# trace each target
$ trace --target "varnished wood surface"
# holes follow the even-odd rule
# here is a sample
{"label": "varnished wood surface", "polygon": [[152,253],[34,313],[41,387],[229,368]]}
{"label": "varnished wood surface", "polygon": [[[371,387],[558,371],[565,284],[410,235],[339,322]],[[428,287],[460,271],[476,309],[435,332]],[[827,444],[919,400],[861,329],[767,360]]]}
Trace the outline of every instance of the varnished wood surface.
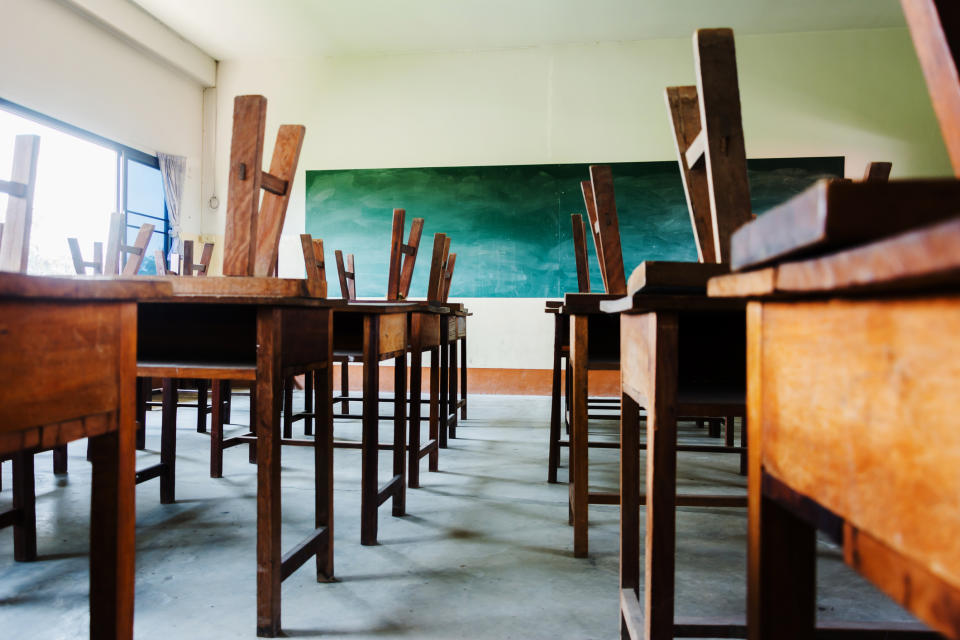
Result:
{"label": "varnished wood surface", "polygon": [[253,276],[274,276],[278,255],[280,236],[285,220],[287,207],[292,193],[292,187],[305,134],[305,128],[301,125],[281,125],[278,132],[269,173],[264,175],[278,178],[286,183],[282,194],[266,190],[262,197],[262,205],[257,222],[256,249]]}
{"label": "varnished wood surface", "polygon": [[140,278],[127,280],[104,278],[35,276],[9,273],[0,273],[0,298],[40,298],[64,300],[141,300],[168,297],[174,293],[169,280],[148,280]]}
{"label": "varnished wood surface", "polygon": [[702,131],[706,139],[706,170],[714,231],[715,255],[717,262],[729,262],[731,235],[752,217],[741,114],[737,67],[733,33],[730,29],[700,29],[695,32],[693,39]]}
{"label": "varnished wood surface", "polygon": [[960,434],[954,426],[953,411],[960,373],[960,297],[956,295],[934,298],[873,301],[813,301],[802,303],[768,303],[763,306],[760,367],[763,392],[757,413],[762,431],[763,463],[766,472],[836,513],[960,590],[960,512],[955,507],[960,484],[955,461],[960,458]]}
{"label": "varnished wood surface", "polygon": [[716,298],[710,298],[702,295],[660,294],[646,294],[639,292],[631,296],[598,301],[597,308],[604,313],[645,313],[650,311],[667,310],[699,310],[703,311],[714,310],[729,310],[745,308],[746,302],[741,300]]}
{"label": "varnished wood surface", "polygon": [[686,292],[690,293],[706,291],[707,281],[714,276],[721,275],[729,272],[729,265],[703,262],[643,261],[635,268],[628,281],[627,288],[627,296],[632,295],[638,292]]}
{"label": "varnished wood surface", "polygon": [[590,172],[592,189],[595,200],[597,216],[598,232],[602,247],[602,256],[605,266],[605,289],[608,294],[623,294],[626,290],[626,278],[625,278],[618,219],[611,167],[607,165],[590,165]]}
{"label": "varnished wood surface", "polygon": [[960,216],[951,220],[905,233],[858,248],[838,252],[817,258],[788,262],[772,267],[713,278],[709,283],[709,295],[719,297],[789,297],[801,294],[827,294],[841,291],[855,293],[889,291],[915,291],[960,284]]}
{"label": "varnished wood surface", "polygon": [[800,194],[766,213],[737,231],[732,238],[731,267],[736,270],[760,266],[772,261],[827,253],[856,246],[904,232],[922,225],[944,221],[958,215],[956,204],[960,199],[960,180],[909,180],[886,182],[854,182],[842,180],[821,180]]}
{"label": "varnished wood surface", "polygon": [[[229,173],[229,189],[227,201],[227,219],[222,272],[230,276],[254,276],[262,170],[261,166],[266,113],[266,97],[249,95],[236,97],[234,101],[233,124]],[[241,173],[241,165],[245,166]]]}
{"label": "varnished wood surface", "polygon": [[579,293],[590,293],[590,288],[589,267],[586,243],[585,225],[581,214],[572,214],[571,219],[578,286]]}
{"label": "varnished wood surface", "polygon": [[952,0],[900,0],[924,74],[926,82],[956,176],[960,178],[960,73],[958,69],[957,52],[960,48],[960,6]]}
{"label": "varnished wood surface", "polygon": [[591,293],[587,294],[571,293],[567,293],[564,298],[563,305],[565,312],[572,315],[577,314],[594,314],[603,312],[600,307],[601,302],[609,300],[614,300],[619,299],[622,295],[602,293]]}
{"label": "varnished wood surface", "polygon": [[698,95],[696,86],[666,87],[665,96],[674,131],[674,138],[684,189],[700,262],[713,263],[717,261],[705,162],[695,168],[691,168],[686,157],[687,150],[701,132],[700,111]]}

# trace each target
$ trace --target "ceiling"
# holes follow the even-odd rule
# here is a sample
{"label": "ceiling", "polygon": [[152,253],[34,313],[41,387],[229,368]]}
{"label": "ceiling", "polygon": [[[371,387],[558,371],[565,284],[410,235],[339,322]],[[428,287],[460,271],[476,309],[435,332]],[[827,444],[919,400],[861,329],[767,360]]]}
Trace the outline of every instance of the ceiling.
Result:
{"label": "ceiling", "polygon": [[690,36],[695,28],[727,26],[742,34],[896,27],[906,26],[897,0],[225,0],[131,0],[216,59],[274,58],[461,50],[480,50],[607,41],[622,41]]}

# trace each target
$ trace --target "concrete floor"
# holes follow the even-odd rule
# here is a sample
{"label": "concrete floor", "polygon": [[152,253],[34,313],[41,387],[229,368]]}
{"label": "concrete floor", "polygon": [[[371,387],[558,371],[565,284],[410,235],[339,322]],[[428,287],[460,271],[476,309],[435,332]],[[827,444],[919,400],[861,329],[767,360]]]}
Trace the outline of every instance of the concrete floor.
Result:
{"label": "concrete floor", "polygon": [[[462,423],[450,448],[441,452],[440,473],[423,473],[421,489],[408,491],[408,516],[394,519],[386,505],[380,510],[380,545],[366,548],[359,544],[359,451],[336,450],[335,529],[336,584],[318,584],[309,562],[283,584],[283,626],[286,636],[340,638],[615,638],[618,624],[617,539],[618,509],[611,506],[591,506],[590,558],[572,558],[572,531],[567,525],[566,487],[545,482],[549,402],[543,397],[471,396],[469,420]],[[212,480],[207,476],[208,440],[195,431],[195,413],[183,408],[178,433],[177,504],[159,505],[157,480],[137,487],[137,578],[135,636],[142,639],[255,638],[255,471],[242,448],[226,451],[223,479]],[[30,639],[87,637],[87,559],[90,475],[82,444],[70,445],[70,475],[53,477],[50,453],[37,456],[39,562],[13,563],[10,530],[0,532],[0,637]],[[682,508],[678,516],[677,585],[678,615],[728,615],[744,611],[746,510]],[[819,614],[822,620],[906,620],[910,617],[843,565],[839,549],[821,540],[819,547]],[[284,448],[284,546],[293,546],[312,528],[311,453],[306,448]],[[743,491],[735,455],[681,454],[680,490]],[[617,451],[591,450],[591,481],[596,489],[617,487]],[[149,413],[148,451],[140,454],[140,467],[157,458],[159,412]],[[10,464],[5,464],[0,509],[10,505]],[[690,441],[707,440],[693,424],[681,424],[681,435]],[[357,423],[337,423],[337,437],[357,437]],[[598,436],[615,433],[616,422],[598,421],[591,426]],[[238,399],[234,419],[242,423],[247,419],[245,399]],[[381,453],[381,473],[386,480],[389,452]],[[383,422],[381,433],[389,438],[390,424]]]}

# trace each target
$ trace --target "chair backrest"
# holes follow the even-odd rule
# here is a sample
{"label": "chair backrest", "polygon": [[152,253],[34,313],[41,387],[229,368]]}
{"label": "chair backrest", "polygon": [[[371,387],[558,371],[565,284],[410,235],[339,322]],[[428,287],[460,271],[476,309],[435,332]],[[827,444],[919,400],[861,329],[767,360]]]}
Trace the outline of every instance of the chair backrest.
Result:
{"label": "chair backrest", "polygon": [[[266,107],[266,98],[257,94],[235,97],[230,163],[228,202],[225,235],[223,274],[235,276],[267,276],[276,275],[280,236],[283,226],[306,128],[300,125],[282,125],[279,129],[269,172],[262,170]],[[262,206],[260,200],[260,190],[264,190]]]}
{"label": "chair backrest", "polygon": [[424,218],[414,218],[412,222],[408,241],[404,244],[402,240],[404,227],[405,210],[398,208],[393,210],[393,224],[391,242],[387,296],[387,300],[402,300],[408,297],[418,249],[424,223]]}
{"label": "chair backrest", "polygon": [[[450,238],[442,233],[435,233],[427,293],[427,301],[438,302],[444,301],[448,282],[447,275],[449,258]],[[449,274],[452,278],[452,269]]]}
{"label": "chair backrest", "polygon": [[[103,271],[104,275],[115,275],[119,273],[126,276],[137,275],[146,256],[146,249],[155,227],[149,223],[144,223],[139,229],[133,245],[127,245],[125,241],[126,225],[122,213],[114,212],[111,216],[108,241]],[[126,257],[126,261],[121,270],[121,253]]]}
{"label": "chair backrest", "polygon": [[587,214],[587,221],[589,224],[600,269],[602,289],[606,291],[607,284],[606,265],[603,256],[602,244],[599,234],[599,226],[593,189],[591,181],[587,180],[581,182],[581,186],[585,207]]}
{"label": "chair backrest", "polygon": [[[739,89],[733,32],[729,29],[701,29],[694,32],[693,41],[697,87],[669,87],[666,91],[667,102],[674,128],[678,159],[701,261],[729,262],[730,238],[734,231],[752,218],[740,104]],[[710,224],[707,230],[703,187],[705,181]],[[694,113],[693,100],[698,104],[699,122]],[[712,255],[709,247],[710,241],[713,245]]]}
{"label": "chair backrest", "polygon": [[193,262],[194,251],[194,241],[185,239],[182,243],[182,250],[180,254],[170,254],[177,256],[177,266],[168,265],[167,260],[162,251],[158,250],[154,253],[156,269],[158,275],[208,276],[214,248],[214,243],[204,243],[199,264]]}
{"label": "chair backrest", "polygon": [[300,238],[306,273],[307,285],[313,296],[323,298],[327,297],[327,287],[323,243],[322,239],[313,239],[310,234],[301,234]]}
{"label": "chair backrest", "polygon": [[589,169],[590,173],[590,180],[581,183],[586,207],[590,221],[606,293],[622,295],[626,295],[626,285],[617,212],[616,207],[612,171],[608,165],[591,165]]}
{"label": "chair backrest", "polygon": [[335,255],[340,285],[342,296],[344,300],[356,300],[355,270],[354,255],[349,253],[346,257],[346,266],[344,263],[344,258],[341,250],[335,250]]}
{"label": "chair backrest", "polygon": [[870,162],[865,171],[863,181],[868,182],[887,182],[892,169],[892,163],[888,162]]}
{"label": "chair backrest", "polygon": [[960,179],[960,74],[960,66],[957,59],[960,48],[960,4],[955,0],[900,0],[905,15],[938,119],[955,175]]}
{"label": "chair backrest", "polygon": [[450,253],[444,266],[443,273],[442,289],[440,297],[440,302],[447,302],[449,296],[457,253]]}
{"label": "chair backrest", "polygon": [[581,293],[590,293],[589,271],[586,242],[585,225],[581,214],[571,214],[572,228],[572,232],[575,254],[578,285],[578,291]]}
{"label": "chair backrest", "polygon": [[86,275],[86,269],[91,267],[93,275],[102,275],[103,271],[103,242],[95,242],[93,246],[93,261],[84,261],[78,239],[74,237],[69,237],[68,242],[75,271],[79,275]]}
{"label": "chair backrest", "polygon": [[15,142],[11,181],[0,180],[0,192],[8,194],[6,217],[0,236],[0,271],[26,273],[28,264],[33,205],[40,138],[34,135],[16,135]]}

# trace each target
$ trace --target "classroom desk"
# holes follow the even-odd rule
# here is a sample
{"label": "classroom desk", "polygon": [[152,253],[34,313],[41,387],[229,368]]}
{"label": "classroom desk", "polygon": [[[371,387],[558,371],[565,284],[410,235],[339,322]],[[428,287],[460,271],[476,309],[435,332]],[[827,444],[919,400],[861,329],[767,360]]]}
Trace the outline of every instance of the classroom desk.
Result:
{"label": "classroom desk", "polygon": [[565,296],[564,307],[570,318],[570,345],[569,360],[571,371],[571,387],[568,394],[571,401],[569,483],[570,510],[574,534],[574,557],[586,557],[588,553],[588,504],[619,504],[619,499],[616,493],[589,492],[588,457],[588,370],[593,369],[619,370],[619,317],[605,313],[600,308],[601,301],[614,299],[619,296],[605,294],[569,293]]}
{"label": "classroom desk", "polygon": [[[620,314],[621,417],[620,428],[620,621],[622,637],[661,639],[680,637],[729,637],[718,630],[718,625],[695,619],[674,620],[675,527],[676,506],[746,507],[746,496],[729,495],[677,495],[677,451],[717,452],[742,454],[743,448],[726,445],[677,445],[677,417],[705,418],[727,416],[732,436],[732,417],[745,415],[744,302],[737,300],[713,300],[702,294],[662,294],[639,291],[632,296],[600,303],[602,311]],[[646,505],[644,552],[644,602],[640,602],[640,510]],[[640,493],[640,450],[646,449],[646,493]],[[646,407],[646,443],[640,443],[639,410]],[[703,265],[691,264],[695,270]]]}
{"label": "classroom desk", "polygon": [[747,331],[749,453],[748,622],[749,638],[812,638],[816,623],[815,530],[824,531],[842,546],[845,562],[929,626],[951,638],[960,638],[960,474],[960,434],[955,423],[960,371],[960,217],[948,222],[853,249],[710,280],[710,296],[748,298]]}
{"label": "classroom desk", "polygon": [[[363,456],[361,500],[361,544],[372,545],[377,541],[378,507],[391,497],[393,516],[404,516],[407,481],[406,452],[407,440],[407,352],[412,350],[411,388],[416,394],[420,391],[422,351],[431,344],[439,344],[440,320],[448,309],[423,302],[351,302],[335,314],[335,354],[361,353],[363,363],[362,426],[362,444]],[[378,441],[379,405],[379,361],[394,357],[394,439],[392,444],[380,445]],[[436,433],[431,419],[431,440],[423,447],[419,446],[420,402],[411,402],[411,425],[416,422],[410,433],[417,442],[410,444],[411,469],[419,486],[419,458],[430,454],[430,470],[437,470]],[[378,489],[377,468],[377,452],[379,448],[391,449],[393,453],[393,477],[382,489]],[[431,389],[430,416],[442,416],[441,399]],[[334,446],[355,447],[356,443],[339,442]],[[435,376],[431,370],[431,382]]]}
{"label": "classroom desk", "polygon": [[[252,413],[253,433],[235,440],[255,446],[258,478],[257,505],[257,635],[271,637],[280,634],[281,582],[314,555],[319,581],[333,580],[333,539],[332,384],[331,371],[333,336],[331,329],[333,310],[344,305],[341,301],[310,298],[304,280],[235,277],[213,278],[139,278],[135,281],[158,280],[172,284],[174,295],[138,304],[137,376],[161,378],[195,378],[219,380],[250,380],[254,385],[256,400]],[[318,432],[311,442],[315,452],[315,530],[287,554],[281,554],[281,510],[280,461],[282,385],[286,377],[315,371],[320,379],[315,394]],[[176,446],[175,429],[165,427],[161,445],[161,464],[137,473],[139,481],[160,476],[162,499],[174,500]],[[172,331],[170,327],[191,327],[190,331]],[[217,424],[210,429],[217,438]]]}
{"label": "classroom desk", "polygon": [[33,451],[88,437],[92,476],[90,534],[90,638],[130,639],[133,635],[135,502],[134,471],[136,431],[134,397],[136,359],[137,299],[169,295],[169,286],[158,283],[93,282],[75,279],[39,277],[0,273],[0,454],[15,453],[14,509],[0,514],[0,526],[13,525],[16,560],[36,559],[36,539],[33,482]]}

